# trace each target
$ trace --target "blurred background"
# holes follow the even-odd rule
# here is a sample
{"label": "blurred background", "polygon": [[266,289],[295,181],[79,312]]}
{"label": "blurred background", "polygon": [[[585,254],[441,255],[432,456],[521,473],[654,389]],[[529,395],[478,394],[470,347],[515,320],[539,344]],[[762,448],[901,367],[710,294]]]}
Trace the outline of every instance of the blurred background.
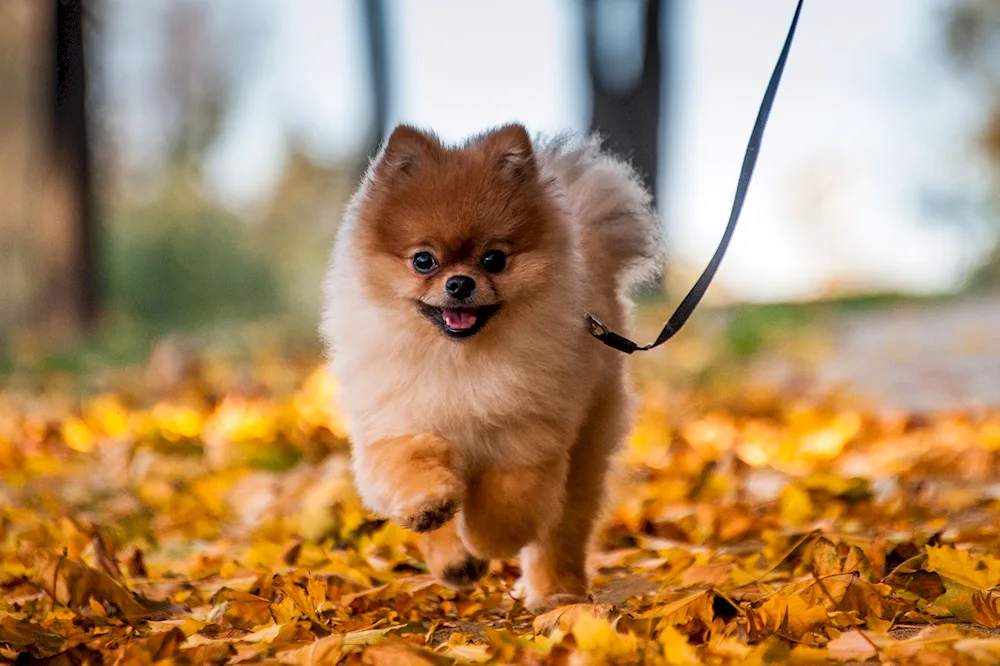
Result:
{"label": "blurred background", "polygon": [[[90,368],[145,359],[160,341],[190,338],[237,347],[266,339],[316,352],[321,278],[343,206],[382,137],[399,121],[427,126],[451,142],[493,125],[517,120],[540,132],[600,130],[611,147],[632,159],[654,189],[670,244],[664,292],[646,294],[642,313],[649,333],[703,268],[724,227],[750,127],[795,6],[794,0],[507,0],[498,3],[438,0],[0,0],[0,371]],[[697,329],[718,331],[730,359],[788,346],[787,331],[813,324],[827,351],[820,376],[831,382],[848,381],[911,401],[1000,402],[1000,212],[996,196],[1000,161],[1000,3],[995,0],[809,0],[806,6],[738,232]],[[789,380],[801,357],[763,364],[760,372]],[[932,380],[944,387],[929,399],[912,388]]]}

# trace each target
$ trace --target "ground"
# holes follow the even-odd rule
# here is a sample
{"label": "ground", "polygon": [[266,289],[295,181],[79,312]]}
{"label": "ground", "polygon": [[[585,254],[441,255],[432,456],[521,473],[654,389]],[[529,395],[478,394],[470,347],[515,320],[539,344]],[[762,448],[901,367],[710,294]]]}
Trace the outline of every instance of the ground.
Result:
{"label": "ground", "polygon": [[[969,410],[1000,405],[1000,295],[990,294],[950,301],[930,303],[911,302],[835,317],[828,326],[826,352],[819,360],[812,378],[816,385],[828,390],[847,385],[852,393],[866,396],[880,406],[917,411],[952,409]],[[802,367],[779,355],[772,371],[787,379]]]}
{"label": "ground", "polygon": [[[0,663],[96,664],[201,663],[359,664],[542,663],[997,663],[1000,659],[1000,484],[1000,411],[995,406],[995,312],[972,306],[965,316],[913,309],[855,314],[798,342],[784,356],[765,349],[752,358],[717,352],[699,331],[679,335],[665,350],[635,359],[634,372],[643,398],[639,422],[621,458],[606,521],[594,554],[594,600],[533,617],[512,594],[517,563],[496,563],[482,583],[462,592],[438,586],[427,575],[411,533],[364,512],[351,486],[346,435],[336,410],[338,389],[316,357],[263,348],[241,362],[164,342],[145,366],[76,377],[8,378],[0,401]],[[958,388],[933,386],[934,376],[907,374],[904,350],[923,362],[940,363],[948,348],[977,359],[947,366],[970,380]],[[903,333],[917,335],[919,345],[893,344]],[[871,399],[887,376],[891,390]]]}

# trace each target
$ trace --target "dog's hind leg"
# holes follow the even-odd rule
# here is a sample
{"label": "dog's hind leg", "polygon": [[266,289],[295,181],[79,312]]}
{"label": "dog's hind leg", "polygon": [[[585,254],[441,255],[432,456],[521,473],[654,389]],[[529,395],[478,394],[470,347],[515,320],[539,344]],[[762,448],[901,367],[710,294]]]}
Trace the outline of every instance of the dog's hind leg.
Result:
{"label": "dog's hind leg", "polygon": [[513,557],[528,543],[537,538],[559,519],[563,509],[568,456],[562,455],[535,465],[489,468],[469,479],[467,491],[458,520],[460,536],[470,551],[482,557],[499,558]]}
{"label": "dog's hind leg", "polygon": [[627,432],[629,399],[623,389],[601,398],[589,415],[572,450],[564,507],[559,522],[523,549],[521,554],[522,578],[520,582],[525,604],[529,609],[537,611],[568,603],[587,601],[588,587],[587,552],[604,500],[607,474],[611,456]]}

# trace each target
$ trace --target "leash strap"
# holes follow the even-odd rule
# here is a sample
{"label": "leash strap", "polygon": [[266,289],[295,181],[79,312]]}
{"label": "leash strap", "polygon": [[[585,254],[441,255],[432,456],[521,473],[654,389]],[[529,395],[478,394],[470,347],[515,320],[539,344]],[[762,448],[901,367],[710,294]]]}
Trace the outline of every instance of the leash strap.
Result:
{"label": "leash strap", "polygon": [[710,284],[725,254],[739,218],[753,174],[766,125],[780,82],[800,16],[803,0],[798,1],[782,50],[774,68],[758,112],[755,124],[746,149],[734,200],[726,229],[713,256],[701,275],[666,323],[654,342],[641,346],[629,339],[612,331],[593,314],[587,313],[586,318],[592,335],[608,346],[627,354],[653,349],[663,344],[679,331],[698,305]]}

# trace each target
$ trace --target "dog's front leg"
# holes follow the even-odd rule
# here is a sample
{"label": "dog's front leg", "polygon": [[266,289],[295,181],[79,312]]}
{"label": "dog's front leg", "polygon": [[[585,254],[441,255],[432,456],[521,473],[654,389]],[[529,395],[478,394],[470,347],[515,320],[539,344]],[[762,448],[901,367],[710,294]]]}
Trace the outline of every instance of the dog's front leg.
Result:
{"label": "dog's front leg", "polygon": [[354,468],[356,484],[365,503],[373,510],[388,516],[405,528],[418,532],[425,532],[439,528],[455,515],[465,490],[452,445],[438,435],[428,433],[385,438],[356,449],[354,453]]}

